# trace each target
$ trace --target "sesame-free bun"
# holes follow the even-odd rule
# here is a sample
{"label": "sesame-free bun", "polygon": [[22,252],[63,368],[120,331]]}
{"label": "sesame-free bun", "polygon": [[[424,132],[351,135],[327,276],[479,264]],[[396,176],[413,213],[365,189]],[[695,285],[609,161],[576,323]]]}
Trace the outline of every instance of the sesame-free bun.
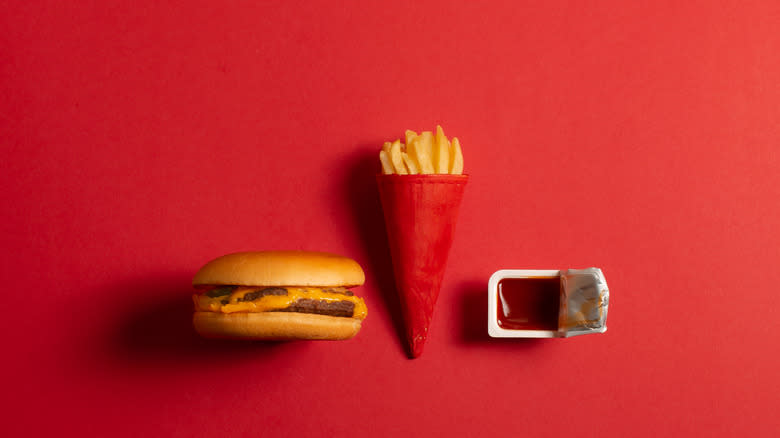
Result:
{"label": "sesame-free bun", "polygon": [[229,314],[209,312],[195,312],[193,318],[193,324],[196,331],[206,338],[257,340],[292,340],[296,339],[311,340],[343,340],[353,338],[361,328],[361,320],[355,318],[335,317],[323,315],[288,312],[236,313]]}
{"label": "sesame-free bun", "polygon": [[[261,251],[229,254],[210,261],[197,272],[193,280],[193,286],[209,286],[222,285],[268,287],[352,287],[362,285],[365,280],[363,271],[357,262],[349,258],[322,252],[292,251]],[[360,318],[335,316],[307,313],[273,311],[259,312],[235,312],[231,313],[196,311],[193,316],[193,326],[202,337],[256,340],[281,340],[304,339],[340,340],[352,338],[359,332],[362,323]]]}
{"label": "sesame-free bun", "polygon": [[242,252],[225,255],[210,261],[197,272],[193,280],[193,285],[291,286],[328,287],[352,287],[362,285],[365,280],[363,271],[357,262],[349,258],[337,255],[321,252],[297,251],[260,251],[256,252]]}

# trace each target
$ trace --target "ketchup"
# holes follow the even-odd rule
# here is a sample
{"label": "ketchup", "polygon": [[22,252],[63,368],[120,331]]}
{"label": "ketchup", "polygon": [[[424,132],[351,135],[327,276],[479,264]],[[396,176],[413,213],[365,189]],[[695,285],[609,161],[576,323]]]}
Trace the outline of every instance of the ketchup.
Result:
{"label": "ketchup", "polygon": [[560,277],[533,277],[531,278],[504,278],[498,282],[498,325],[504,329],[517,330],[557,330],[560,299]]}

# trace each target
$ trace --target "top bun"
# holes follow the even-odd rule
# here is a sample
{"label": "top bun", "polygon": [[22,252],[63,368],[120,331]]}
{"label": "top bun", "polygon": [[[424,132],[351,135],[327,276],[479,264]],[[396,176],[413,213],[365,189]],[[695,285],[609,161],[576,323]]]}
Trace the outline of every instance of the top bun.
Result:
{"label": "top bun", "polygon": [[321,252],[295,251],[261,251],[257,252],[240,252],[222,256],[209,262],[198,271],[193,280],[193,285],[285,286],[350,287],[362,285],[365,280],[364,272],[356,261],[342,256]]}

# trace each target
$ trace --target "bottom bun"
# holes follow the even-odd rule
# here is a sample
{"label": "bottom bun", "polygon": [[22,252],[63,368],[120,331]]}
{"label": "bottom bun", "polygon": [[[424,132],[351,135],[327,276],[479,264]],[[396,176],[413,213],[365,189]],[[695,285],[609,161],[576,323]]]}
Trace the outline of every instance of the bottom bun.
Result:
{"label": "bottom bun", "polygon": [[352,318],[290,312],[234,313],[229,314],[210,312],[195,312],[193,318],[193,324],[196,331],[203,337],[211,338],[257,340],[292,340],[296,339],[317,340],[341,340],[353,338],[359,331],[361,327],[361,320]]}

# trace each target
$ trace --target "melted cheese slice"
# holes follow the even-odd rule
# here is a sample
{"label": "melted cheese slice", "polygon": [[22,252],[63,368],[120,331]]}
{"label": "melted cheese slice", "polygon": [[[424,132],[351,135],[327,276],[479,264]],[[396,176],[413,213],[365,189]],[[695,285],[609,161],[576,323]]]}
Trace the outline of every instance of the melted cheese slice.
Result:
{"label": "melted cheese slice", "polygon": [[353,318],[366,319],[367,309],[364,302],[361,298],[338,293],[328,292],[320,288],[298,287],[284,287],[287,291],[287,295],[268,295],[258,298],[253,301],[241,301],[246,294],[265,289],[264,287],[250,287],[238,286],[230,294],[216,297],[210,297],[203,293],[192,295],[196,311],[223,313],[232,313],[239,312],[252,313],[267,312],[284,309],[290,306],[299,299],[308,299],[326,301],[348,301],[354,304]]}

